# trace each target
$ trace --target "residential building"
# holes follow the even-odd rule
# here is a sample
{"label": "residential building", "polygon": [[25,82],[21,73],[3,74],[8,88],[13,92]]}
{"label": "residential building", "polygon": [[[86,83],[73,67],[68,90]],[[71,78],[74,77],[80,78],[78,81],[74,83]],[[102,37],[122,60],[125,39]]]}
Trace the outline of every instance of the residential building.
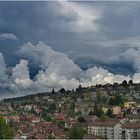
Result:
{"label": "residential building", "polygon": [[127,102],[124,104],[124,108],[127,109],[132,108],[133,110],[134,106],[136,106],[136,102]]}
{"label": "residential building", "polygon": [[118,139],[122,136],[120,134],[121,124],[125,121],[122,119],[123,120],[119,119],[109,119],[107,120],[96,120],[92,122],[92,123],[88,125],[88,134],[95,134],[97,136],[101,136],[102,138],[113,139]]}
{"label": "residential building", "polygon": [[113,106],[112,111],[113,109],[113,115],[116,115],[121,113],[121,107],[119,106]]}
{"label": "residential building", "polygon": [[140,122],[135,123],[137,122],[129,122],[131,123],[127,123],[123,124],[121,128],[122,128],[122,134],[121,132],[122,137],[120,138],[125,139],[140,139]]}
{"label": "residential building", "polygon": [[125,116],[125,121],[128,122],[136,122],[140,121],[140,114],[129,114]]}

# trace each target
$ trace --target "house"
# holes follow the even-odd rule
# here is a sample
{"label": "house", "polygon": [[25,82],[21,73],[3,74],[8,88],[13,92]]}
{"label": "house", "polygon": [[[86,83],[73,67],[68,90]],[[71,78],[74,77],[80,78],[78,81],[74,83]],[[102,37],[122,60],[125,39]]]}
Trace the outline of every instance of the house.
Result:
{"label": "house", "polygon": [[20,115],[19,118],[19,122],[23,124],[35,123],[39,123],[41,120],[39,116],[32,114],[28,115]]}
{"label": "house", "polygon": [[14,122],[19,123],[19,115],[9,115],[11,116],[7,115],[2,117],[5,119],[5,120],[8,125],[11,121]]}
{"label": "house", "polygon": [[119,106],[114,106],[112,107],[113,115],[116,115],[121,113],[121,107]]}
{"label": "house", "polygon": [[20,135],[20,139],[26,139],[27,138],[30,133],[31,135],[32,129],[33,128],[29,127],[22,126],[18,128],[20,129],[18,131]]}
{"label": "house", "polygon": [[132,102],[127,102],[124,104],[124,108],[127,109],[133,108],[132,109],[136,106],[136,102],[134,102],[130,101]]}
{"label": "house", "polygon": [[41,120],[39,116],[34,115],[30,115],[29,117],[28,115],[28,119],[33,123],[39,123]]}
{"label": "house", "polygon": [[108,106],[103,106],[102,109],[104,113],[105,114],[106,114],[109,108]]}
{"label": "house", "polygon": [[121,107],[119,106],[103,106],[102,109],[105,114],[106,114],[109,109],[111,109],[113,113],[113,115],[121,114]]}
{"label": "house", "polygon": [[79,102],[75,104],[75,112],[78,112],[79,114],[79,112],[83,115],[89,115],[89,112],[92,111],[93,111],[93,105],[89,105],[82,102]]}
{"label": "house", "polygon": [[6,106],[0,106],[0,114],[3,115],[7,115],[9,112],[8,107]]}
{"label": "house", "polygon": [[32,109],[32,105],[25,105],[24,110],[27,111],[31,111]]}
{"label": "house", "polygon": [[137,122],[129,122],[131,123],[127,123],[123,124],[121,128],[122,128],[121,139],[140,139],[140,122],[135,123]]}
{"label": "house", "polygon": [[70,128],[76,124],[77,123],[78,123],[77,119],[73,118],[68,118],[66,119],[65,120],[65,128]]}
{"label": "house", "polygon": [[58,113],[56,117],[57,120],[64,120],[65,116],[62,112],[60,113]]}

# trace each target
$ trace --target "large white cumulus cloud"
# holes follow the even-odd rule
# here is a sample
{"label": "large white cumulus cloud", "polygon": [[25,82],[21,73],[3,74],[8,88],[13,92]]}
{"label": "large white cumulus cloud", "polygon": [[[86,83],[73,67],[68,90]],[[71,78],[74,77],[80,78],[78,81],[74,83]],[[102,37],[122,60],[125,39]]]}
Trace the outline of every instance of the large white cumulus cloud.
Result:
{"label": "large white cumulus cloud", "polygon": [[38,73],[35,78],[35,83],[38,87],[43,88],[45,87],[50,88],[59,88],[63,87],[70,88],[76,88],[78,84],[81,77],[83,77],[83,72],[72,60],[68,58],[65,54],[57,52],[53,50],[47,45],[42,42],[39,42],[36,46],[31,44],[32,43],[28,43],[23,46],[19,52],[22,55],[28,59],[32,58],[37,61],[39,62],[41,69]]}
{"label": "large white cumulus cloud", "polygon": [[[36,45],[31,44],[33,43],[27,43],[22,46],[18,52],[22,58],[19,63],[13,68],[12,69],[11,76],[6,73],[7,72],[7,68],[2,54],[0,52],[0,67],[1,65],[0,74],[0,86],[5,85],[7,85],[5,87],[10,89],[12,92],[19,93],[30,93],[41,92],[49,90],[53,88],[58,89],[62,88],[63,87],[67,89],[73,89],[77,88],[79,84],[83,85],[84,86],[89,86],[97,84],[102,84],[118,82],[119,83],[123,81],[123,80],[127,80],[127,81],[131,79],[135,82],[140,82],[140,75],[139,71],[132,76],[131,78],[128,74],[128,76],[114,74],[100,67],[96,67],[96,66],[85,71],[80,68],[79,66],[74,63],[72,59],[68,58],[65,54],[52,50],[51,47],[42,42],[40,42]],[[28,63],[32,62],[36,63],[40,68],[40,69],[33,79],[30,78],[30,74],[28,64]],[[136,50],[133,49],[132,54],[131,54],[129,49],[123,56],[124,57],[130,55],[132,60],[133,57],[133,64],[137,66],[136,68],[139,69],[139,63],[136,63],[138,58]],[[120,59],[116,57],[115,57],[114,59]]]}
{"label": "large white cumulus cloud", "polygon": [[15,66],[15,68],[13,68],[12,73],[12,77],[13,81],[11,85],[11,89],[15,89],[16,90],[20,89],[20,90],[24,89],[28,89],[31,85],[32,84],[32,80],[30,78],[29,74],[28,61],[26,60],[20,60],[20,63]]}
{"label": "large white cumulus cloud", "polygon": [[34,60],[38,62],[39,63],[42,70],[39,71],[35,78],[34,82],[37,87],[41,89],[44,88],[59,88],[64,87],[68,89],[76,88],[80,83],[84,86],[88,86],[98,84],[103,84],[117,82],[121,83],[124,79],[129,80],[131,79],[130,76],[116,75],[115,75],[104,69],[100,67],[94,67],[89,69],[85,71],[81,70],[72,60],[68,58],[65,54],[57,52],[51,49],[51,47],[40,41],[37,45],[33,45],[30,43],[25,44],[18,52],[20,55],[32,61]]}
{"label": "large white cumulus cloud", "polygon": [[111,73],[107,70],[104,69],[100,67],[99,68],[95,66],[95,67],[88,69],[85,73],[85,77],[86,81],[82,84],[86,86],[88,85],[89,87],[90,85],[103,84],[109,83],[113,84],[115,82],[121,83],[124,79],[128,81],[129,80],[131,79],[130,76],[119,75],[115,75]]}

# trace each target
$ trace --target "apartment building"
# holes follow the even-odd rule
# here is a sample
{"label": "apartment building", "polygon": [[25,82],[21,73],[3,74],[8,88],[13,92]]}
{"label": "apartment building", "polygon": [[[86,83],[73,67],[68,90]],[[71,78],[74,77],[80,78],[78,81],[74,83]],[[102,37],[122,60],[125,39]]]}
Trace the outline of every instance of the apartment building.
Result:
{"label": "apartment building", "polygon": [[131,122],[123,124],[121,128],[122,128],[121,133],[122,137],[121,135],[121,139],[140,139],[140,122]]}
{"label": "apartment building", "polygon": [[120,139],[121,137],[121,126],[124,122],[124,120],[122,119],[110,119],[106,120],[96,120],[89,124],[88,127],[88,134],[95,134],[97,136],[101,136],[102,138],[111,139]]}

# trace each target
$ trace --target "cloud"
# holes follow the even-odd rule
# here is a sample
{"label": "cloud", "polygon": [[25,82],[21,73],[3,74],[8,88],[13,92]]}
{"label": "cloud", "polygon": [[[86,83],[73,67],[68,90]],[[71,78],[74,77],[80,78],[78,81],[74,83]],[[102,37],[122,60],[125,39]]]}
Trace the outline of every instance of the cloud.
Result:
{"label": "cloud", "polygon": [[[85,58],[75,61],[82,69],[83,61],[85,61],[84,66],[85,69],[90,68],[93,66],[101,66],[110,70],[111,68],[117,73],[121,73],[118,67],[121,67],[122,71],[126,74],[127,68],[125,65],[125,61],[120,63],[123,64],[119,66],[114,64],[110,65],[104,62],[104,58],[101,61],[102,57],[110,57],[117,53],[116,48],[122,52],[134,46],[139,45],[139,36],[140,32],[139,25],[140,17],[139,13],[140,5],[136,3],[124,2],[112,2],[108,3],[104,2],[40,2],[24,3],[16,2],[12,3],[2,2],[0,5],[0,29],[1,33],[6,33],[13,32],[21,39],[17,41],[6,41],[2,42],[0,49],[4,53],[6,57],[5,59],[8,64],[14,66],[19,60],[13,56],[15,52],[19,46],[26,42],[30,41],[35,44],[39,40],[44,40],[49,44],[56,50],[68,54],[69,51],[74,51],[76,56],[83,54],[87,57],[91,54],[92,58],[91,60]],[[130,68],[129,68],[128,72],[133,73],[133,70],[131,70],[133,66],[129,64]],[[35,61],[35,65],[39,65],[37,61]],[[73,59],[75,58],[71,55],[68,55]],[[27,9],[30,9],[31,12],[28,12]],[[31,64],[29,62],[29,67]],[[17,12],[20,10],[21,12]],[[98,56],[95,54],[99,54]]]}
{"label": "cloud", "polygon": [[[108,47],[106,48],[111,47],[124,47],[124,46],[128,48],[131,48],[140,47],[140,36],[134,36],[136,37],[131,37],[115,40],[111,40],[96,42],[95,44],[99,45],[103,47]],[[93,44],[93,42],[88,42],[89,45],[90,43]]]}
{"label": "cloud", "polygon": [[64,54],[59,52],[57,52],[51,49],[51,47],[40,41],[37,45],[33,45],[30,43],[25,44],[18,52],[20,55],[27,59],[31,59],[37,60],[40,64],[41,69],[36,76],[34,81],[35,85],[39,87],[40,89],[49,88],[49,89],[54,88],[59,88],[64,87],[68,89],[72,89],[77,87],[80,84],[86,86],[98,84],[103,84],[117,82],[121,83],[124,79],[129,80],[131,79],[130,76],[116,75],[115,75],[104,69],[100,67],[94,67],[89,69],[85,71],[83,70]]}
{"label": "cloud", "polygon": [[139,56],[140,52],[140,48],[130,48],[125,51],[121,53],[119,53],[113,56],[106,58],[105,61],[106,64],[128,64],[132,65],[132,66],[135,70],[136,72],[140,72],[140,54]]}
{"label": "cloud", "polygon": [[[140,72],[135,73],[133,76],[128,75],[126,76],[124,75],[114,74],[105,69],[101,67],[97,67],[95,66],[86,70],[82,70],[79,66],[74,63],[72,59],[69,58],[66,54],[55,51],[49,46],[44,43],[40,41],[38,44],[34,45],[30,42],[27,43],[22,46],[18,52],[21,58],[25,58],[20,60],[19,64],[16,64],[16,66],[12,68],[11,74],[7,74],[8,69],[11,69],[11,67],[7,68],[2,54],[0,54],[0,67],[1,65],[0,74],[0,84],[1,88],[6,89],[4,90],[8,89],[12,92],[14,96],[17,95],[29,94],[39,92],[44,92],[52,89],[53,88],[58,90],[59,89],[63,87],[66,89],[73,89],[77,88],[80,83],[83,86],[89,86],[99,84],[104,84],[109,83],[113,84],[115,82],[121,83],[123,80],[127,80],[128,82],[131,78],[134,82],[140,82]],[[39,65],[40,69],[33,79],[30,78],[30,73],[28,63],[29,62],[36,60]],[[133,51],[132,56],[136,60],[135,56],[140,53],[136,51],[138,50],[129,50],[122,56],[130,56],[129,52]],[[135,65],[135,60],[133,62]],[[138,65],[139,67],[139,63],[136,63]],[[4,86],[2,88],[2,85],[6,85]]]}
{"label": "cloud", "polygon": [[0,34],[0,40],[17,40],[18,39],[17,36],[11,33],[2,33],[4,34]]}
{"label": "cloud", "polygon": [[83,33],[86,32],[95,32],[99,30],[99,26],[96,22],[96,21],[101,15],[101,14],[94,6],[94,8],[89,6],[85,4],[84,7],[82,4],[74,2],[62,1],[58,1],[60,2],[56,2],[54,6],[51,2],[51,4],[48,4],[49,10],[50,10],[52,15],[57,19],[57,26],[56,23],[51,24],[53,25],[51,26],[56,27],[63,29],[64,30],[69,30],[71,32]]}
{"label": "cloud", "polygon": [[31,79],[30,78],[29,74],[28,61],[26,60],[20,60],[20,63],[15,66],[12,71],[12,77],[13,81],[10,86],[11,89],[14,90],[24,90],[29,88],[30,86],[31,88],[32,83],[33,83]]}
{"label": "cloud", "polygon": [[[23,46],[24,47],[20,49],[18,53],[22,56],[26,58],[31,60],[32,59],[40,63],[40,67],[41,69],[36,76],[36,80],[35,83],[43,88],[44,87],[53,88],[55,84],[56,89],[57,88],[63,87],[65,83],[64,81],[76,81],[81,79],[83,73],[81,69],[70,59],[64,54],[62,53],[57,52],[53,50],[47,45],[42,42],[39,42],[36,46],[31,44],[32,43],[28,43]],[[77,83],[75,87],[74,85],[74,89],[77,85]]]}
{"label": "cloud", "polygon": [[0,51],[0,88],[7,88],[8,87],[8,83],[9,81],[8,80],[7,69],[4,59],[3,55]]}

